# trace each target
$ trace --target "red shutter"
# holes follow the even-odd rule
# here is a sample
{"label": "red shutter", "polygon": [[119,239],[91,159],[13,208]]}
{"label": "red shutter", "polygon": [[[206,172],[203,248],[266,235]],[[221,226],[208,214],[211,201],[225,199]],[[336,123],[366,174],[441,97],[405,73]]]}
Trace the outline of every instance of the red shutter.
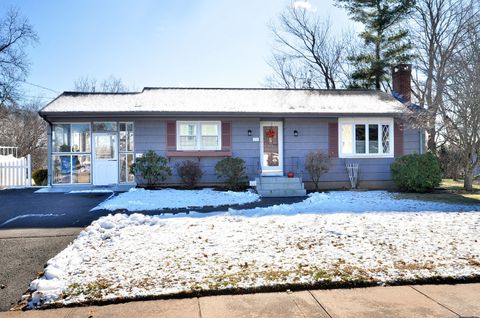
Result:
{"label": "red shutter", "polygon": [[175,151],[176,149],[176,122],[174,121],[167,121],[167,151]]}
{"label": "red shutter", "polygon": [[328,134],[329,146],[328,153],[330,157],[338,157],[338,123],[336,122],[331,122],[333,123],[328,123]]}
{"label": "red shutter", "polygon": [[222,121],[221,125],[222,143],[222,151],[231,151],[231,122],[226,122]]}
{"label": "red shutter", "polygon": [[395,119],[394,126],[394,155],[395,157],[399,157],[403,156],[404,152],[404,134],[403,125]]}

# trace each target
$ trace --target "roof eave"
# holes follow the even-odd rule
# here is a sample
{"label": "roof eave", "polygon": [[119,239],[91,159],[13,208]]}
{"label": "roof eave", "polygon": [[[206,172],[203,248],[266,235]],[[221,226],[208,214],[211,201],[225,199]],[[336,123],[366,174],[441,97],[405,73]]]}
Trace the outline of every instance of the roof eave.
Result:
{"label": "roof eave", "polygon": [[40,116],[50,118],[61,117],[90,117],[94,118],[103,117],[107,118],[120,117],[313,117],[338,117],[361,116],[371,117],[386,116],[391,116],[395,117],[400,116],[404,116],[412,111],[406,110],[403,112],[380,112],[376,113],[354,112],[350,113],[340,112],[317,113],[311,112],[280,113],[264,112],[154,112],[150,111],[106,112],[47,112],[41,111]]}

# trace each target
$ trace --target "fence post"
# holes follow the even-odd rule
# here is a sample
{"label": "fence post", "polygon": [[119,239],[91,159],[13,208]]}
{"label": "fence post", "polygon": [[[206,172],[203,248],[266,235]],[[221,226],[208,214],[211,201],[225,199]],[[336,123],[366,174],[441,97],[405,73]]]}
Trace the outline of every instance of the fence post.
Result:
{"label": "fence post", "polygon": [[31,161],[31,156],[29,153],[27,156],[27,186],[31,187],[32,185],[32,175],[31,166],[32,168]]}

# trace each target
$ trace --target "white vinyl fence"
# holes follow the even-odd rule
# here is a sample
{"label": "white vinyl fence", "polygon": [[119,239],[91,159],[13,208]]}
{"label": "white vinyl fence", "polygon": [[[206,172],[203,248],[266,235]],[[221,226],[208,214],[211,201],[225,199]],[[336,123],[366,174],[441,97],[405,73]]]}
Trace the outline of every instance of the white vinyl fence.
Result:
{"label": "white vinyl fence", "polygon": [[32,185],[31,180],[31,156],[27,155],[26,157],[16,158],[12,155],[4,156],[0,155],[0,188],[5,187],[24,187]]}

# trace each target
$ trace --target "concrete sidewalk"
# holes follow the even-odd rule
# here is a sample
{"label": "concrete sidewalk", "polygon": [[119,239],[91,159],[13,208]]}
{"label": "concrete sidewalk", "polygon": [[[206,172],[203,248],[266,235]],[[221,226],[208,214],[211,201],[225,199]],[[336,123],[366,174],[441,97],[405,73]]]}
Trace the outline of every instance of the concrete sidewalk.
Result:
{"label": "concrete sidewalk", "polygon": [[95,306],[21,312],[10,312],[0,313],[0,317],[23,318],[66,317],[70,318],[131,317],[176,317],[216,318],[225,317],[231,318],[242,317],[316,317],[320,318],[339,317],[371,318],[380,317],[480,317],[480,284],[461,284],[457,285],[425,285],[390,287],[379,287],[348,289],[303,291],[290,293],[268,293],[194,298],[135,302],[102,306]]}

